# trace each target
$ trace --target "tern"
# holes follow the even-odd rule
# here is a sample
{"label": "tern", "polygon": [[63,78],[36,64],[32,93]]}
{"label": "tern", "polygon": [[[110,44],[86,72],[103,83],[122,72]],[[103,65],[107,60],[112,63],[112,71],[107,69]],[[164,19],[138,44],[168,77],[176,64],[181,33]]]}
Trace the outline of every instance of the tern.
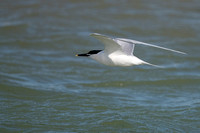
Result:
{"label": "tern", "polygon": [[155,65],[142,60],[137,57],[133,54],[135,45],[139,45],[139,44],[157,48],[174,52],[182,54],[186,54],[186,53],[179,51],[151,44],[138,41],[129,39],[121,38],[112,38],[108,36],[97,33],[92,33],[91,36],[97,39],[104,44],[105,47],[104,50],[92,50],[87,53],[81,54],[77,54],[76,56],[90,57],[91,58],[102,64],[110,66],[127,66],[140,65],[145,64],[157,67],[161,67],[162,66]]}

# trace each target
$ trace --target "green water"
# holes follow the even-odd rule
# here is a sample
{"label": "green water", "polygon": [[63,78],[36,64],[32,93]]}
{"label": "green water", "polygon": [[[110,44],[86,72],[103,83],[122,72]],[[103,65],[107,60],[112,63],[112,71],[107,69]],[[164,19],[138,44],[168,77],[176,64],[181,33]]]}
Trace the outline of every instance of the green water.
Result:
{"label": "green water", "polygon": [[[45,1],[36,0],[32,1],[26,0],[15,1],[7,0],[2,0],[0,6],[0,132],[4,133],[9,132],[76,132],[80,133],[85,132],[107,132],[105,133],[128,132],[192,132],[196,133],[200,132],[200,30],[200,2],[197,0],[183,1],[173,0],[163,1],[157,0],[153,1],[143,0],[121,1],[107,0],[99,1],[95,0],[91,1],[87,0]],[[94,32],[104,34],[115,37],[120,37],[133,39],[155,44],[161,46],[178,50],[188,53],[187,55],[183,55],[143,46],[136,46],[135,51],[136,56],[148,62],[159,65],[164,66],[163,69],[147,66],[119,67],[109,67],[98,63],[88,58],[79,58],[74,54],[86,52],[93,49],[103,49],[103,45],[93,38],[88,35]]]}

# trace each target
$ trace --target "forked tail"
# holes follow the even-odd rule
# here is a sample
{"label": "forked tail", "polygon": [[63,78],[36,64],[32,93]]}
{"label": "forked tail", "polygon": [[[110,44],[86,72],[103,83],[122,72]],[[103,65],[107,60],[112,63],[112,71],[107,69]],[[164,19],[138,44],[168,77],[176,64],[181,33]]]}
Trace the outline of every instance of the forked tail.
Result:
{"label": "forked tail", "polygon": [[159,68],[164,68],[164,67],[157,65],[156,65],[146,62],[143,63],[149,65]]}

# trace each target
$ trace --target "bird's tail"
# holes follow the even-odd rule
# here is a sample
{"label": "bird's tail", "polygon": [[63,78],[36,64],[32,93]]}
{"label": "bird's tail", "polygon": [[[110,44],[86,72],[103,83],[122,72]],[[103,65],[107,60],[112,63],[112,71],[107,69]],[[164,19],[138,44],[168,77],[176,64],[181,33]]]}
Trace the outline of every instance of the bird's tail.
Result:
{"label": "bird's tail", "polygon": [[161,66],[152,64],[144,61],[144,64],[150,65],[158,68],[164,68]]}

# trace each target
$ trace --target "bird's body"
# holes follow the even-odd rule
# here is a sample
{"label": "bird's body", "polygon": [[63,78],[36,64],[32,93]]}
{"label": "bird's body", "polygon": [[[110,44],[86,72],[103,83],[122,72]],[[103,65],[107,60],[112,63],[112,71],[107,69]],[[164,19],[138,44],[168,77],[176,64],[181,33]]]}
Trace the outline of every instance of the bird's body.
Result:
{"label": "bird's body", "polygon": [[138,65],[146,63],[135,56],[126,55],[116,52],[109,54],[105,53],[107,52],[102,51],[98,53],[90,56],[93,59],[105,65],[112,66],[127,66]]}
{"label": "bird's body", "polygon": [[151,64],[142,60],[138,58],[133,54],[134,50],[135,44],[140,44],[153,47],[162,49],[178,53],[185,54],[184,52],[179,51],[171,49],[158,46],[146,43],[128,39],[120,38],[111,38],[107,36],[96,33],[91,34],[91,35],[103,43],[104,43],[105,49],[103,50],[92,50],[85,54],[79,54],[76,56],[84,56],[89,57],[105,65],[112,66],[128,66],[137,65],[146,64],[154,66],[159,67],[159,66]]}

